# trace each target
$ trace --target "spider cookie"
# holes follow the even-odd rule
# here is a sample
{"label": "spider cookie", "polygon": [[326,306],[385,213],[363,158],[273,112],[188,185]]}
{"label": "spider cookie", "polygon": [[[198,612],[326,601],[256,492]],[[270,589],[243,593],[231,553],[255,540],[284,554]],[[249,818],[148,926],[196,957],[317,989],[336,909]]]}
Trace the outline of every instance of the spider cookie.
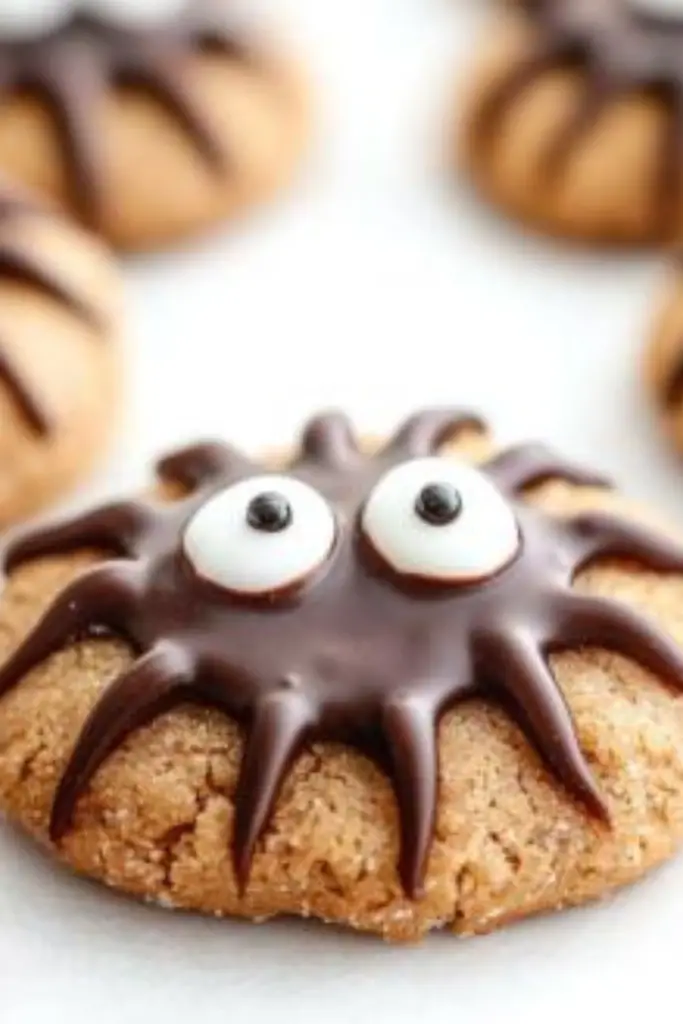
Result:
{"label": "spider cookie", "polygon": [[7,578],[0,617],[0,805],[78,872],[163,905],[258,918],[284,913],[316,916],[405,941],[442,925],[462,933],[484,931],[534,912],[589,900],[635,878],[673,852],[683,833],[683,681],[683,548],[636,521],[628,505],[594,477],[535,444],[495,451],[475,416],[442,409],[414,415],[379,449],[362,448],[342,415],[323,415],[309,423],[294,458],[279,466],[254,463],[227,445],[203,445],[178,452],[160,462],[157,497],[116,503],[13,539],[3,551]]}
{"label": "spider cookie", "polygon": [[150,247],[175,240],[232,215],[265,197],[288,178],[302,146],[306,106],[299,77],[281,61],[209,18],[207,0],[11,0],[0,0],[0,168],[55,199],[88,226],[125,250]]}
{"label": "spider cookie", "polygon": [[108,254],[83,230],[35,203],[31,198],[0,182],[0,528],[31,513],[69,488],[90,468],[107,441],[118,402],[120,385],[118,339],[119,295],[118,280]]}
{"label": "spider cookie", "polygon": [[532,225],[559,235],[605,243],[666,243],[683,237],[683,5],[672,0],[520,0],[501,19],[487,52],[480,62],[466,108],[461,146],[464,162],[478,187],[494,202]]}

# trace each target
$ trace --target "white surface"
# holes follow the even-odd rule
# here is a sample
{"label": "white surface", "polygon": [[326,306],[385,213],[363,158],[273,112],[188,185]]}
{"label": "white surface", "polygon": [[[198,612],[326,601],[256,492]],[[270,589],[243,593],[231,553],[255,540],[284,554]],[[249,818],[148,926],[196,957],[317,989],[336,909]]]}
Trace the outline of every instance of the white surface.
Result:
{"label": "white surface", "polygon": [[47,34],[67,22],[74,13],[87,13],[97,16],[113,24],[128,27],[150,27],[168,20],[185,5],[186,0],[0,0],[0,31],[4,39],[11,38],[19,40],[30,39]]}
{"label": "white surface", "polygon": [[30,4],[24,0],[0,0],[0,28],[4,39],[13,38],[20,40],[34,38],[61,26],[68,18],[72,5],[71,0],[31,0]]}
{"label": "white surface", "polygon": [[[657,260],[606,259],[530,240],[474,205],[463,188],[453,188],[440,176],[438,140],[454,74],[476,37],[484,0],[270,0],[261,4],[266,22],[277,19],[308,61],[317,82],[321,131],[317,152],[295,193],[239,229],[189,252],[141,261],[128,270],[131,321],[132,405],[117,458],[101,492],[141,481],[146,457],[194,434],[226,433],[251,447],[288,437],[309,408],[330,402],[347,406],[369,427],[382,429],[419,402],[465,401],[488,411],[504,438],[539,436],[614,473],[635,495],[658,500],[675,515],[683,516],[683,477],[659,443],[637,381],[637,359],[660,270]],[[142,907],[64,874],[5,828],[0,836],[0,1019],[3,1024],[77,1024],[321,1022],[539,1022],[636,1018],[655,1013],[658,994],[677,1020],[683,925],[683,862],[678,862],[608,904],[518,926],[493,937],[463,943],[437,936],[418,949],[389,949],[376,941],[296,923],[253,926],[201,920]]]}
{"label": "white surface", "polygon": [[135,26],[151,27],[156,24],[162,24],[182,10],[185,5],[185,0],[73,0],[73,9],[87,12],[108,20],[112,23],[126,27]]}
{"label": "white surface", "polygon": [[634,6],[646,12],[665,16],[680,15],[683,10],[683,5],[680,0],[633,0]]}

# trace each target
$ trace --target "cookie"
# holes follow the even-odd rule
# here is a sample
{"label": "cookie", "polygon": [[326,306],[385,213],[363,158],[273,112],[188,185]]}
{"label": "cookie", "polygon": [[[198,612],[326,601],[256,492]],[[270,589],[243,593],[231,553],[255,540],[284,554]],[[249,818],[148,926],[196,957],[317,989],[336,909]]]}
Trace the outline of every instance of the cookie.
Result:
{"label": "cookie", "polygon": [[644,377],[654,407],[667,434],[677,448],[683,451],[683,288],[681,284],[680,269],[676,268],[671,275],[646,346],[643,363]]}
{"label": "cookie", "polygon": [[683,8],[666,0],[521,0],[492,26],[490,44],[473,75],[457,149],[468,173],[487,198],[528,224],[555,235],[601,243],[622,244],[666,244],[683,236]]}
{"label": "cookie", "polygon": [[274,55],[209,19],[206,4],[171,0],[5,0],[0,8],[0,167],[19,180],[47,194],[86,224],[123,249],[147,248],[169,243],[236,214],[266,197],[288,179],[299,156],[306,131],[307,105],[299,74]]}
{"label": "cookie", "polygon": [[683,833],[683,549],[595,477],[536,444],[496,450],[477,416],[452,410],[416,413],[382,446],[361,447],[343,415],[321,415],[309,423],[293,459],[255,463],[224,444],[198,445],[162,460],[156,496],[101,507],[65,522],[28,531],[4,547],[7,579],[0,612],[0,806],[73,869],[161,905],[259,919],[279,914],[314,916],[398,940],[412,940],[439,926],[461,933],[482,932],[531,913],[594,899],[639,876],[673,853]]}
{"label": "cookie", "polygon": [[28,515],[64,493],[86,473],[102,453],[115,421],[121,384],[119,344],[120,290],[118,275],[109,256],[99,242],[79,228],[4,182],[0,187],[0,527]]}

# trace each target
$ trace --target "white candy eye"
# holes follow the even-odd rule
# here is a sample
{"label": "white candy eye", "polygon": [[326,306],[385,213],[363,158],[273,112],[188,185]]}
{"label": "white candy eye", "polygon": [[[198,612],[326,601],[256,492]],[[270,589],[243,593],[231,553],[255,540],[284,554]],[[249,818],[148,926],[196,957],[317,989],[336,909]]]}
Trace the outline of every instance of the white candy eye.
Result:
{"label": "white candy eye", "polygon": [[[187,5],[187,0],[81,0],[80,9],[97,16],[112,24],[131,29],[150,27],[173,20]],[[34,0],[24,0],[25,3],[32,3]]]}
{"label": "white candy eye", "polygon": [[0,0],[0,39],[19,40],[37,38],[50,33],[68,20],[76,6],[75,0]]}
{"label": "white candy eye", "polygon": [[184,539],[185,554],[198,575],[230,591],[249,594],[264,594],[285,588],[302,580],[316,570],[328,557],[335,541],[336,523],[330,507],[320,494],[307,484],[291,477],[275,475],[265,475],[245,480],[217,494],[199,509],[187,527]]}
{"label": "white candy eye", "polygon": [[518,528],[513,511],[491,481],[472,466],[449,459],[434,457],[406,462],[389,471],[378,483],[370,495],[362,515],[364,533],[380,556],[398,573],[446,582],[473,581],[492,576],[507,564],[518,551],[520,541]]}

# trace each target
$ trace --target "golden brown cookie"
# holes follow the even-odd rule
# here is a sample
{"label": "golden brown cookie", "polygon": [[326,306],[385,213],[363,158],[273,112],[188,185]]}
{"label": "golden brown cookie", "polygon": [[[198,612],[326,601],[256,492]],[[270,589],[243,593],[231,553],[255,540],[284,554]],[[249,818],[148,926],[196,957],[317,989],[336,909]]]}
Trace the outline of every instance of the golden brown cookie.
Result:
{"label": "golden brown cookie", "polygon": [[465,110],[463,131],[457,147],[474,182],[490,200],[529,224],[556,235],[599,242],[623,244],[666,243],[683,237],[683,13],[662,0],[522,0],[491,27],[487,49],[477,65]]}
{"label": "golden brown cookie", "polygon": [[601,897],[672,855],[683,833],[683,549],[595,477],[535,444],[496,451],[477,417],[446,409],[411,416],[387,444],[359,449],[348,421],[336,414],[309,422],[295,458],[279,467],[253,463],[227,445],[201,445],[163,460],[157,497],[112,505],[14,539],[3,553],[8,578],[0,612],[0,805],[71,868],[143,898],[169,906],[257,918],[280,914],[312,915],[399,940],[412,940],[437,927],[480,933],[529,914]]}
{"label": "golden brown cookie", "polygon": [[683,451],[683,286],[680,269],[676,268],[671,275],[644,353],[644,373],[647,386],[656,411],[668,435],[678,449]]}
{"label": "golden brown cookie", "polygon": [[93,237],[5,183],[0,183],[0,527],[31,513],[71,488],[91,467],[107,442],[116,418],[120,388],[118,331],[120,296],[118,276],[109,255]]}
{"label": "golden brown cookie", "polygon": [[147,248],[170,242],[234,215],[267,196],[288,179],[299,156],[306,131],[307,107],[300,75],[278,57],[209,19],[206,2],[188,3],[181,0],[90,0],[86,3],[67,0],[8,0],[0,14],[0,167],[27,184],[48,194],[85,223],[123,249]]}

